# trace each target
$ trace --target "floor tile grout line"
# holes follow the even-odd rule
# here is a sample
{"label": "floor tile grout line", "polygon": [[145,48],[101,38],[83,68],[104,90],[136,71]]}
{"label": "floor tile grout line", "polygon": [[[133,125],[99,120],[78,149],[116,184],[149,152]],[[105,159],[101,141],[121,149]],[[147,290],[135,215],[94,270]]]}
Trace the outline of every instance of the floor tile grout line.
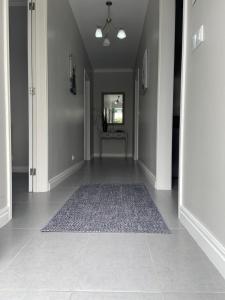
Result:
{"label": "floor tile grout line", "polygon": [[103,294],[101,293],[110,294],[137,294],[150,295],[175,294],[182,295],[186,294],[191,295],[225,295],[225,290],[224,292],[220,292],[200,291],[175,291],[177,290],[171,291],[142,291],[144,290],[131,291],[125,290],[127,291],[121,290],[82,290],[84,289],[76,290],[56,290],[36,289],[28,289],[30,290],[24,289],[16,289],[12,290],[6,289],[4,290],[0,290],[0,293],[8,292],[7,293],[13,292],[26,293],[32,293],[30,292],[39,293],[64,293],[73,294],[82,293]]}

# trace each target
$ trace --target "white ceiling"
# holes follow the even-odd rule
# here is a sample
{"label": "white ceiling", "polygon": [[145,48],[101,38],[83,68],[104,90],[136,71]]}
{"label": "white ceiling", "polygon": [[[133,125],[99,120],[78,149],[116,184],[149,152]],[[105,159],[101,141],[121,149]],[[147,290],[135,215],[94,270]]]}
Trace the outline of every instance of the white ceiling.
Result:
{"label": "white ceiling", "polygon": [[105,4],[106,0],[69,0],[88,54],[92,64],[93,68],[97,69],[112,68],[118,68],[122,69],[127,68],[133,68],[134,66],[140,40],[143,28],[146,13],[148,4],[148,0],[112,0],[111,15],[114,24],[118,27],[123,27],[126,31],[128,37],[124,40],[120,40],[116,38],[116,33],[114,32],[114,36],[110,38],[111,42],[111,47],[102,47],[102,39],[96,39],[95,34],[96,26],[104,25],[107,14],[107,8]]}

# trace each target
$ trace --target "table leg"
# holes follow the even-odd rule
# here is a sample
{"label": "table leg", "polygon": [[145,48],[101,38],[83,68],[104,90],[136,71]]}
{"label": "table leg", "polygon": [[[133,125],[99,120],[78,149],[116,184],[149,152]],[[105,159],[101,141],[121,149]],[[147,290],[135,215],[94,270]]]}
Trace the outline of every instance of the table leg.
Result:
{"label": "table leg", "polygon": [[102,157],[102,138],[99,138],[99,155],[101,159]]}
{"label": "table leg", "polygon": [[128,140],[129,139],[125,138],[125,154],[126,160],[128,157]]}

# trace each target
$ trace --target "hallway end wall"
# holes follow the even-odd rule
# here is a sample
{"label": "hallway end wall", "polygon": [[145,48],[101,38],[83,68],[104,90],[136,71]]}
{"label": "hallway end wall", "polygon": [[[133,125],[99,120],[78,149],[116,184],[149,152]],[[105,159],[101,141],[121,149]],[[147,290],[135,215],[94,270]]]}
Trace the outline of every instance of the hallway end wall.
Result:
{"label": "hallway end wall", "polygon": [[[111,72],[109,71],[96,71],[94,74],[94,99],[93,97],[94,105],[94,114],[93,118],[94,122],[94,155],[99,157],[99,133],[97,123],[101,123],[102,99],[102,92],[125,92],[125,124],[116,126],[118,129],[125,130],[128,134],[128,155],[131,156],[133,155],[133,115],[134,101],[133,74],[132,70],[122,71],[117,71],[115,70]],[[124,156],[124,141],[118,140],[109,140],[103,142],[103,156],[118,157]]]}
{"label": "hallway end wall", "polygon": [[[78,165],[84,160],[84,67],[88,72],[91,71],[91,66],[82,41],[78,27],[68,0],[48,0],[48,81],[49,121],[49,179],[54,178],[68,171],[72,170],[74,166]],[[73,95],[70,91],[69,70],[69,55],[72,54],[74,62],[76,66],[76,74],[77,94]],[[74,160],[71,159],[74,155]]]}

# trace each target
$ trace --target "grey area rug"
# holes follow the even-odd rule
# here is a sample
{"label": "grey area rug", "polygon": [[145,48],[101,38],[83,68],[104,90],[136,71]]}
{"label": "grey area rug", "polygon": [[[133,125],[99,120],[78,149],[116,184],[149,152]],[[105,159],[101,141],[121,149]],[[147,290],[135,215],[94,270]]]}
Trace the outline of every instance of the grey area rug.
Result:
{"label": "grey area rug", "polygon": [[84,185],[80,187],[42,230],[42,232],[123,232],[146,233],[170,233],[170,232],[162,217],[152,199],[145,185],[141,184],[92,184],[90,185]]}

